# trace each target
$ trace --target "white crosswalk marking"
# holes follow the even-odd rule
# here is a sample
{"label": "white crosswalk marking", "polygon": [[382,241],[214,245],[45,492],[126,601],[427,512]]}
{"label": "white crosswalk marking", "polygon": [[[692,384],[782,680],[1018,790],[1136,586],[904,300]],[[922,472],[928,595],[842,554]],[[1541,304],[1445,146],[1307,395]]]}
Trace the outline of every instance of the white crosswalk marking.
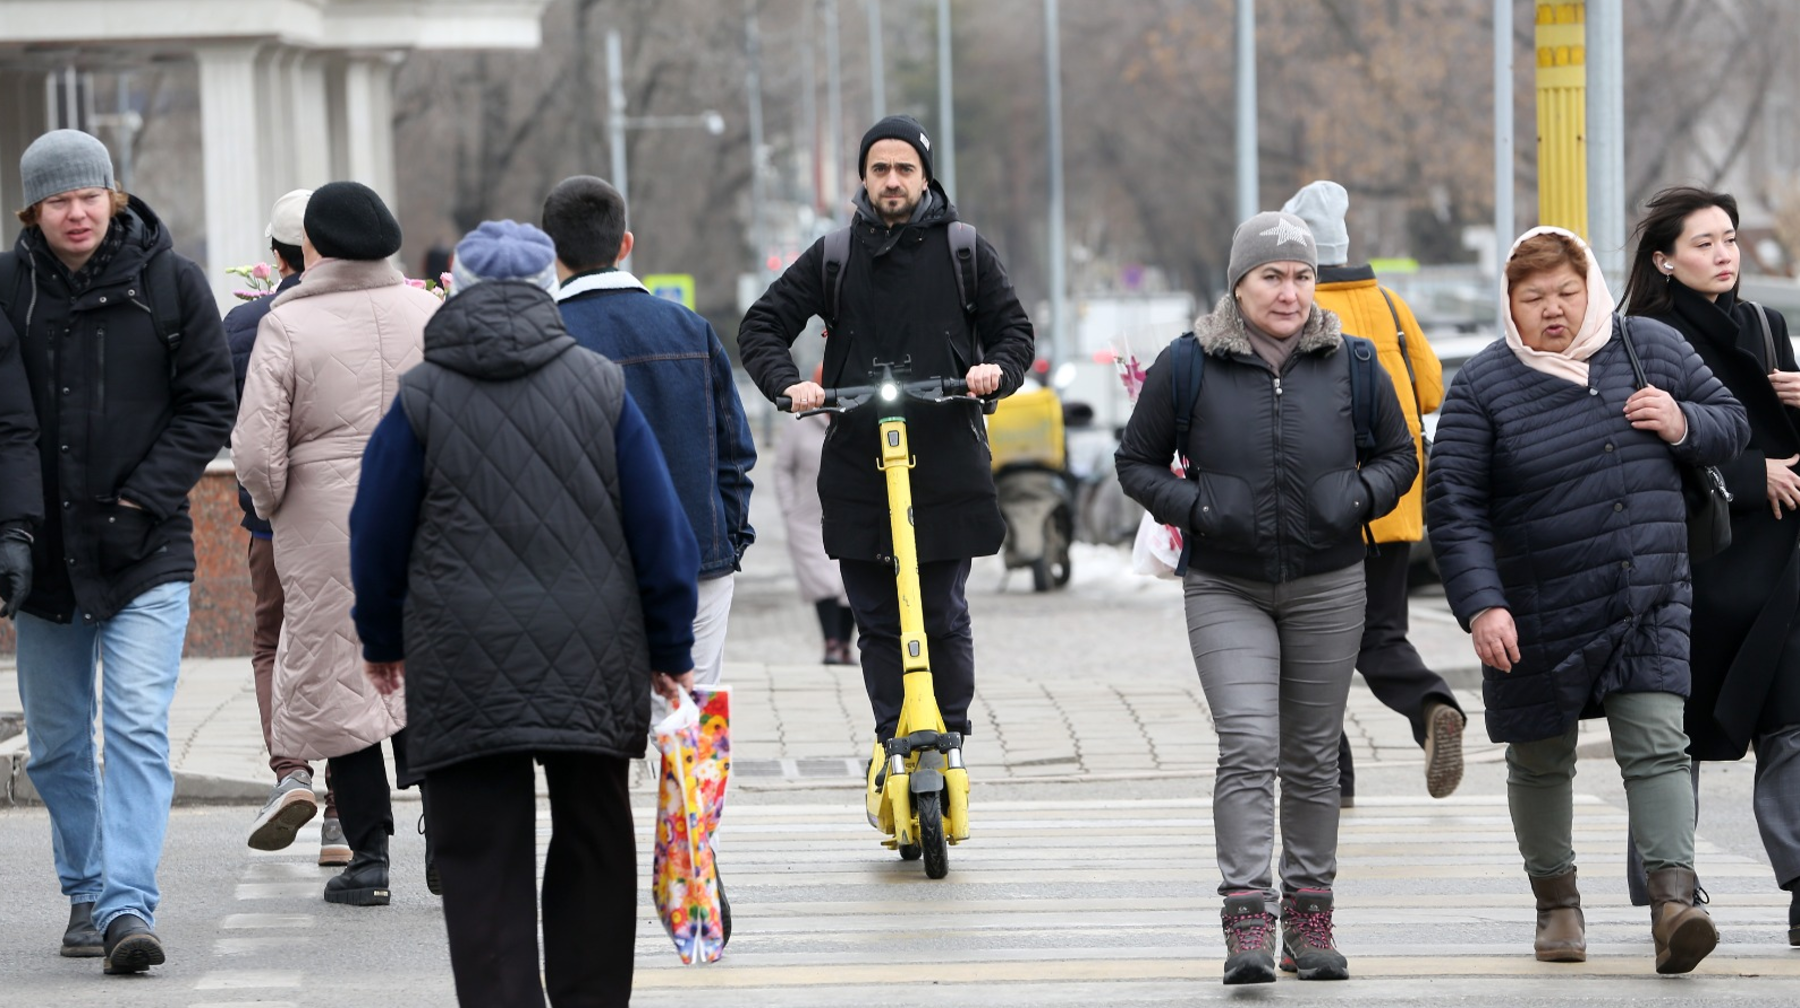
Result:
{"label": "white crosswalk marking", "polygon": [[[887,1004],[870,993],[929,982],[957,985],[956,1001],[984,1005],[1189,1003],[1201,984],[1217,985],[1223,958],[1210,806],[1203,800],[977,801],[972,841],[951,849],[951,876],[936,883],[879,846],[851,796],[842,804],[738,804],[728,807],[718,847],[733,910],[734,935],[724,961],[709,967],[682,967],[643,890],[634,1004],[677,1006],[704,989],[721,1005]],[[1356,978],[1505,976],[1552,984],[1583,978],[1653,976],[1647,910],[1627,905],[1622,877],[1627,826],[1625,813],[1591,797],[1578,797],[1575,834],[1589,927],[1590,961],[1579,965],[1538,964],[1531,955],[1534,909],[1502,796],[1457,796],[1447,800],[1369,797],[1343,814],[1336,933]],[[1771,983],[1799,991],[1800,957],[1785,954],[1785,896],[1769,884],[1767,867],[1700,841],[1699,868],[1725,941],[1698,974],[1760,977],[1742,995],[1768,997]],[[638,808],[640,856],[648,876],[650,809]],[[1735,986],[1716,993],[1733,1002]]]}

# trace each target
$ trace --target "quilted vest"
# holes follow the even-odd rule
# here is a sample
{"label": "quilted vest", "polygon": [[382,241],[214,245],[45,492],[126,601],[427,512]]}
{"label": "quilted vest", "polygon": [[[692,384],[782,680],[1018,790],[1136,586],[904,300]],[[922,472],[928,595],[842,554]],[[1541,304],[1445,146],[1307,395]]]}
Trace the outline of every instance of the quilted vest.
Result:
{"label": "quilted vest", "polygon": [[413,768],[425,771],[477,757],[513,752],[582,752],[628,757],[643,755],[649,716],[650,657],[631,555],[623,531],[614,433],[626,390],[620,367],[580,348],[555,326],[566,347],[533,370],[497,381],[464,373],[436,337],[436,320],[427,334],[427,362],[402,378],[400,401],[425,454],[425,485],[410,564],[404,627],[407,658],[408,756]]}

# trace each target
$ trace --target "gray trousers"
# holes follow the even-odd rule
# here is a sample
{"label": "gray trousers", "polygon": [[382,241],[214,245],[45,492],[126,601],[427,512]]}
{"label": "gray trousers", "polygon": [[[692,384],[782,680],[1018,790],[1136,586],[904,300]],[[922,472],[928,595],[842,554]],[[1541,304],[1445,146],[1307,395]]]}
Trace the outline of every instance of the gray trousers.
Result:
{"label": "gray trousers", "polygon": [[[1695,806],[1687,737],[1683,728],[1684,698],[1670,692],[1613,693],[1603,700],[1615,756],[1625,787],[1633,843],[1648,870],[1693,867]],[[1541,878],[1564,874],[1575,866],[1572,842],[1573,794],[1578,726],[1573,726],[1563,736],[1507,746],[1509,808],[1527,875]]]}
{"label": "gray trousers", "polygon": [[[1361,564],[1276,585],[1191,571],[1184,581],[1189,642],[1220,744],[1212,807],[1222,895],[1259,890],[1269,904],[1300,889],[1331,889],[1335,877],[1339,810],[1337,758],[1345,706],[1362,634],[1365,591]],[[1282,856],[1279,893],[1273,886],[1270,866],[1274,842],[1274,785],[1278,773],[1281,781]]]}

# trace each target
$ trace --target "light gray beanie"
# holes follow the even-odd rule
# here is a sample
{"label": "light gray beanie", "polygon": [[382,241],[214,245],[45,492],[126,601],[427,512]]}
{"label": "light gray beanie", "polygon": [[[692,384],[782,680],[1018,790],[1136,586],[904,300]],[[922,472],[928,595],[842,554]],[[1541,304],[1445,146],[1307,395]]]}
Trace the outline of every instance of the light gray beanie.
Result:
{"label": "light gray beanie", "polygon": [[114,184],[112,159],[106,147],[99,139],[78,130],[60,129],[42,135],[29,145],[20,158],[20,171],[26,207],[30,207],[53,195],[87,187],[112,188]]}
{"label": "light gray beanie", "polygon": [[1228,268],[1228,290],[1234,290],[1245,275],[1257,266],[1273,261],[1299,261],[1316,268],[1318,259],[1313,237],[1304,220],[1290,213],[1266,211],[1257,214],[1240,224],[1234,232]]}
{"label": "light gray beanie", "polygon": [[1326,265],[1344,265],[1348,259],[1348,236],[1345,221],[1348,205],[1347,191],[1338,183],[1328,180],[1320,180],[1303,187],[1282,207],[1283,211],[1297,216],[1306,222],[1313,234],[1317,245],[1319,263]]}

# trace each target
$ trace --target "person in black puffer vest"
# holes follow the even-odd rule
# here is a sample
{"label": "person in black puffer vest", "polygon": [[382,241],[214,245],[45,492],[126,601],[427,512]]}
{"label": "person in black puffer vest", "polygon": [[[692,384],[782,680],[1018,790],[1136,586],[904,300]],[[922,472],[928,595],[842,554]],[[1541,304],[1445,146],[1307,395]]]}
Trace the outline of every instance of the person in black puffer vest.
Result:
{"label": "person in black puffer vest", "polygon": [[[636,841],[627,792],[629,760],[644,755],[652,688],[672,701],[691,684],[699,551],[656,439],[628,393],[619,366],[583,348],[566,332],[549,290],[555,283],[553,244],[534,226],[485,222],[456,247],[454,294],[425,328],[425,362],[404,374],[397,400],[368,443],[350,525],[355,617],[370,677],[386,695],[406,684],[409,764],[425,775],[457,995],[463,1005],[542,1003],[547,980],[553,1002],[626,1006],[630,997],[636,915]],[[546,767],[554,826],[541,909],[547,969],[540,980],[536,925],[534,760]]]}

